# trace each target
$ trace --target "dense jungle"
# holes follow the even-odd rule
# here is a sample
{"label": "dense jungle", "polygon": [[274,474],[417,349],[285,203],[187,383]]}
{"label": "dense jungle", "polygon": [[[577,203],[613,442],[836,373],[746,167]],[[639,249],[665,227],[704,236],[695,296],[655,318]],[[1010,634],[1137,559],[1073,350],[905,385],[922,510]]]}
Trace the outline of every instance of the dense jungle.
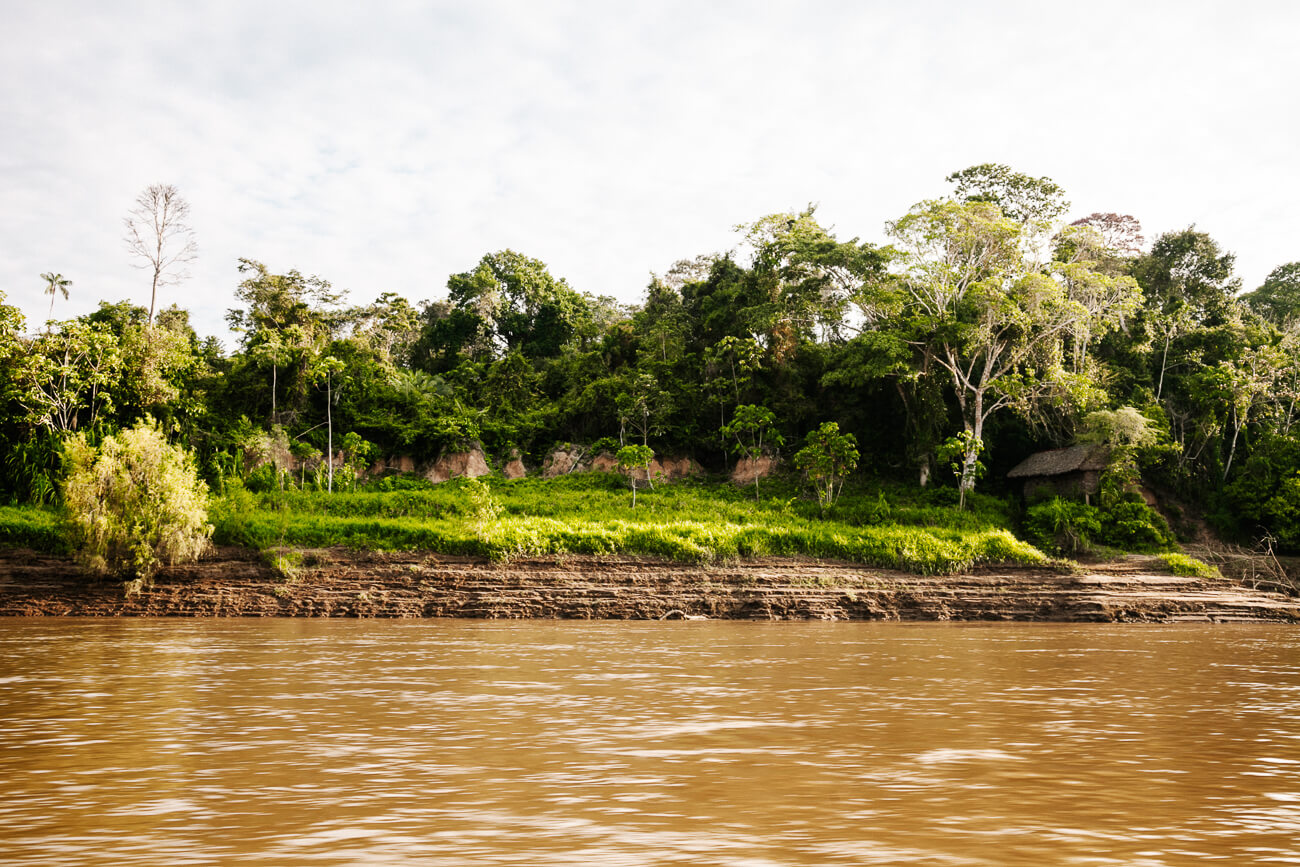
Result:
{"label": "dense jungle", "polygon": [[[738,225],[735,249],[686,257],[649,279],[641,302],[630,306],[552,274],[543,260],[508,249],[488,253],[447,279],[441,298],[416,304],[394,291],[356,307],[325,275],[248,257],[232,265],[231,347],[192,329],[173,267],[194,251],[178,192],[151,187],[128,222],[153,270],[149,307],[106,299],[89,315],[59,320],[58,301],[84,288],[58,271],[40,275],[51,302],[48,322],[29,322],[0,295],[0,503],[0,539],[12,545],[61,550],[98,532],[74,520],[107,496],[72,481],[78,470],[130,474],[128,433],[150,430],[201,480],[196,508],[218,542],[268,548],[338,544],[486,555],[634,552],[690,560],[803,553],[942,573],[986,561],[1028,561],[1092,551],[1174,551],[1178,541],[1208,536],[1285,553],[1300,550],[1300,262],[1280,264],[1259,287],[1242,287],[1231,254],[1194,225],[1147,240],[1137,217],[1116,213],[1071,214],[1065,192],[1050,179],[987,163],[949,175],[946,195],[920,201],[869,242],[820,224],[814,206]],[[1086,497],[1029,498],[1007,472],[1033,453],[1080,444],[1105,446],[1100,488]],[[486,476],[434,484],[428,471],[440,457],[482,451]],[[603,472],[540,478],[558,450],[607,457]],[[690,461],[691,479],[656,483],[653,470],[666,458]],[[737,462],[775,467],[730,484]],[[170,202],[173,224],[142,219]],[[506,479],[511,462],[527,468],[526,478]]]}

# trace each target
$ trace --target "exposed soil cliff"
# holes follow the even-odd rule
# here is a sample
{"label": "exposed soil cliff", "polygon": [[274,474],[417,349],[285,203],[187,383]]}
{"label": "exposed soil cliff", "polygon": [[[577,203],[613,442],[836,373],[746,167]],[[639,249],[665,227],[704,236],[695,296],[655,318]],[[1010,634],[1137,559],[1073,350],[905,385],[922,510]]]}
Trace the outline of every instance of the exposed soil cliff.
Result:
{"label": "exposed soil cliff", "polygon": [[985,568],[966,575],[929,577],[840,563],[774,559],[697,568],[636,558],[528,559],[501,564],[420,553],[382,554],[333,549],[305,552],[302,565],[290,580],[276,574],[256,552],[224,548],[197,564],[164,569],[153,587],[127,599],[118,584],[89,585],[69,560],[22,550],[0,549],[0,615],[395,617],[642,619],[684,618],[826,620],[1223,621],[1300,621],[1300,599],[1247,588],[1226,579],[1183,578],[1160,573],[1151,558],[1134,557],[1069,573],[1014,567]]}

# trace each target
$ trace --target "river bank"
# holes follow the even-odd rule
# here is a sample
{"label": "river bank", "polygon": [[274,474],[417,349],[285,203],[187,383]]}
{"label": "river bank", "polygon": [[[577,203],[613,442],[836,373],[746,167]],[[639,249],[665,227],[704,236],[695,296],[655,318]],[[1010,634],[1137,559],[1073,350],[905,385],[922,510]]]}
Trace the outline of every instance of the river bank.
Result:
{"label": "river bank", "polygon": [[1228,579],[1182,577],[1161,571],[1155,558],[1135,556],[1067,571],[1015,566],[984,567],[963,575],[926,576],[836,562],[774,558],[700,567],[630,557],[519,559],[506,564],[418,552],[378,553],[335,548],[304,551],[286,577],[255,550],[220,547],[198,563],[163,569],[153,587],[127,597],[119,584],[89,584],[70,559],[21,549],[0,549],[0,616],[368,617],[389,618],[696,619],[1108,622],[1300,622],[1300,599],[1246,587]]}

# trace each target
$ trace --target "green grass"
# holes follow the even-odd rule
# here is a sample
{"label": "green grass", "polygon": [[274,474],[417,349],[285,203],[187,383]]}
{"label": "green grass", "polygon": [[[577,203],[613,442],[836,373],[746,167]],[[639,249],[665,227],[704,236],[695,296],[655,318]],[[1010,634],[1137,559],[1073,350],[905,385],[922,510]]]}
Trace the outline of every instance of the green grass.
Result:
{"label": "green grass", "polygon": [[[815,503],[799,499],[794,486],[764,482],[764,500],[755,503],[752,490],[692,481],[641,490],[634,510],[625,480],[616,475],[584,474],[549,480],[490,481],[488,497],[482,483],[459,480],[423,489],[329,494],[311,490],[254,494],[238,488],[214,500],[210,512],[217,543],[243,545],[266,551],[340,545],[367,550],[425,550],[504,561],[523,556],[594,555],[643,555],[696,564],[769,556],[794,556],[847,561],[930,574],[958,573],[984,563],[1046,564],[1048,559],[1037,549],[1013,537],[1009,506],[993,497],[974,497],[974,508],[960,513],[949,501],[951,492],[869,487],[849,491],[824,521]],[[42,508],[0,506],[0,545],[67,554],[69,549],[60,511]]]}
{"label": "green grass", "polygon": [[62,513],[56,510],[33,506],[0,506],[0,546],[28,548],[45,553],[64,554],[72,553],[68,541]]}
{"label": "green grass", "polygon": [[326,494],[297,491],[256,495],[237,490],[215,504],[211,518],[216,527],[216,542],[262,548],[346,546],[378,550],[427,550],[503,561],[522,556],[581,555],[648,555],[686,563],[704,563],[765,556],[799,556],[850,561],[929,574],[960,572],[982,563],[1047,563],[1043,553],[1011,535],[1006,505],[984,497],[973,511],[961,512],[943,502],[944,494],[868,489],[848,494],[825,521],[819,518],[815,504],[798,500],[793,488],[773,483],[763,489],[768,498],[756,503],[750,492],[723,484],[678,483],[641,491],[633,510],[625,480],[616,475],[587,474],[550,480],[491,481],[491,501],[485,506],[481,484],[459,480],[423,490]]}

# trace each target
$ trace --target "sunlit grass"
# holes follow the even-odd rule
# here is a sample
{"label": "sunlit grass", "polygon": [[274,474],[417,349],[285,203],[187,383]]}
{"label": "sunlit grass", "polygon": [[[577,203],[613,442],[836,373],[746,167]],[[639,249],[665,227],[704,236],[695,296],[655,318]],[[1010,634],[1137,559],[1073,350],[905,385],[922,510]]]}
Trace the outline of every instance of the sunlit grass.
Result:
{"label": "sunlit grass", "polygon": [[798,500],[793,489],[772,484],[769,497],[759,502],[729,485],[674,484],[640,492],[635,510],[622,477],[590,474],[553,480],[492,481],[490,516],[470,492],[484,483],[456,481],[425,490],[323,494],[318,492],[289,491],[255,495],[237,490],[215,504],[212,517],[218,542],[263,548],[344,546],[377,550],[426,550],[502,561],[524,556],[585,555],[638,555],[696,564],[769,556],[792,556],[847,561],[930,574],[959,572],[983,563],[1045,563],[1044,554],[1010,534],[998,500],[986,499],[983,510],[965,512],[923,501],[893,504],[876,489],[849,496],[823,521],[814,504]]}
{"label": "sunlit grass", "polygon": [[8,547],[19,547],[52,553],[65,554],[71,551],[63,516],[60,511],[48,508],[27,506],[0,506],[0,545]]}

